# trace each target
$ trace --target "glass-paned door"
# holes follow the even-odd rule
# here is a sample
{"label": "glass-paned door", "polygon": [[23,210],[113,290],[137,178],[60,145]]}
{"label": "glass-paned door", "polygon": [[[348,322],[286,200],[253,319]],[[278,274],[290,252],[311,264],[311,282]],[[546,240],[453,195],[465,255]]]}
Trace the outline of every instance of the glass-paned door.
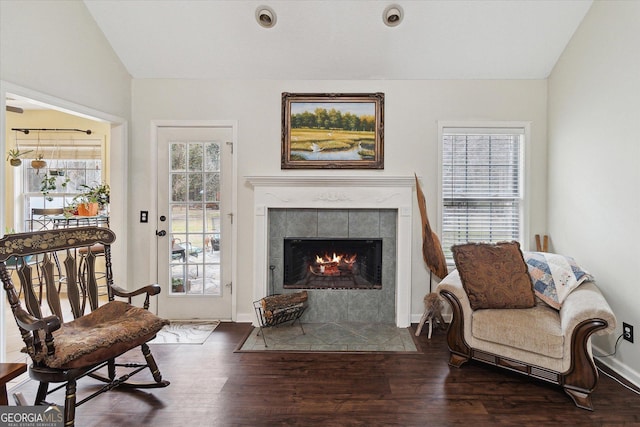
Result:
{"label": "glass-paned door", "polygon": [[230,170],[231,147],[226,143],[232,139],[232,128],[160,128],[158,132],[159,159],[158,164],[158,210],[159,214],[158,223],[159,236],[158,253],[159,279],[163,287],[162,298],[159,302],[159,313],[172,319],[187,318],[230,318],[231,302],[231,291],[229,269],[231,253],[228,236],[231,225],[229,213],[226,208],[230,197],[230,181],[226,175]]}

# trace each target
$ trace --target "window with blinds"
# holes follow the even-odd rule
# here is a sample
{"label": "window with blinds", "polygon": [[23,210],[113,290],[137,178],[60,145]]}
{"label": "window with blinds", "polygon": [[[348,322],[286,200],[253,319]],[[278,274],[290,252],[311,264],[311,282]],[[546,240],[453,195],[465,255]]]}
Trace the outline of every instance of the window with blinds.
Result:
{"label": "window with blinds", "polygon": [[523,209],[522,192],[524,128],[448,128],[444,127],[442,131],[442,214],[441,240],[447,262],[454,263],[450,248],[454,245],[469,242],[492,242],[521,240],[522,213]]}

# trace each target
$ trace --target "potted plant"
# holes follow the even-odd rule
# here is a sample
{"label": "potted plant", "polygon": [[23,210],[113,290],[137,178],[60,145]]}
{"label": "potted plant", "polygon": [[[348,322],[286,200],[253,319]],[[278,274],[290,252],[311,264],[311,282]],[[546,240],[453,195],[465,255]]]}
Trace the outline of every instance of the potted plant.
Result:
{"label": "potted plant", "polygon": [[7,161],[9,161],[11,166],[15,166],[16,167],[21,165],[22,161],[20,157],[34,150],[20,151],[19,147],[14,149],[10,149],[7,154]]}
{"label": "potted plant", "polygon": [[106,208],[110,200],[110,189],[109,185],[105,183],[102,183],[97,185],[91,186],[84,184],[80,186],[84,191],[72,200],[77,203],[78,215],[83,216],[97,216],[98,210]]}
{"label": "potted plant", "polygon": [[182,278],[172,278],[172,293],[184,293],[185,291],[184,283]]}

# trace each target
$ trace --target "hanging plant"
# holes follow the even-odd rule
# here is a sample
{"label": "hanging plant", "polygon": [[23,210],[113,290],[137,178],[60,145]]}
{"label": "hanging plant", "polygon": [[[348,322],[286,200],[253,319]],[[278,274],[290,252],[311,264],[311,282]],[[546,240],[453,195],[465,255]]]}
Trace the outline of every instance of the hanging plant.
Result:
{"label": "hanging plant", "polygon": [[21,165],[22,161],[20,157],[34,150],[20,151],[19,147],[14,149],[11,149],[8,151],[6,160],[9,161],[10,165],[16,167]]}
{"label": "hanging plant", "polygon": [[53,191],[57,190],[56,179],[57,177],[46,174],[43,178],[41,182],[40,189],[41,193],[45,196],[46,201],[52,201],[53,197],[48,194]]}
{"label": "hanging plant", "polygon": [[71,179],[67,174],[66,176],[65,171],[58,171],[62,173],[59,173],[58,176],[64,176],[65,178],[63,182],[61,183],[61,187],[66,191],[68,183],[72,180]]}
{"label": "hanging plant", "polygon": [[[52,176],[65,176],[66,167],[64,168],[60,168],[61,161],[60,160],[60,149],[59,144],[56,144],[55,150],[56,151],[52,153],[52,164],[50,165],[48,173]],[[55,152],[57,152],[57,157],[54,157]],[[54,164],[58,168],[53,168]],[[54,161],[57,160],[57,162]]]}
{"label": "hanging plant", "polygon": [[37,154],[39,155],[35,159],[31,161],[31,165],[33,168],[38,170],[46,167],[47,164],[45,160],[43,160],[43,154]]}
{"label": "hanging plant", "polygon": [[44,168],[48,165],[47,164],[45,160],[43,160],[44,155],[40,152],[40,133],[38,133],[37,145],[36,150],[36,157],[35,159],[31,161],[31,166],[35,169],[37,170],[36,174],[39,174],[39,170]]}
{"label": "hanging plant", "polygon": [[[40,185],[40,192],[44,195],[46,200],[51,202],[53,199],[53,197],[49,195],[51,192],[55,192],[57,189],[57,178],[61,175],[55,174],[51,174],[49,171],[42,179]],[[64,181],[60,183],[61,186],[65,191],[70,180],[70,177],[66,176],[65,177]]]}

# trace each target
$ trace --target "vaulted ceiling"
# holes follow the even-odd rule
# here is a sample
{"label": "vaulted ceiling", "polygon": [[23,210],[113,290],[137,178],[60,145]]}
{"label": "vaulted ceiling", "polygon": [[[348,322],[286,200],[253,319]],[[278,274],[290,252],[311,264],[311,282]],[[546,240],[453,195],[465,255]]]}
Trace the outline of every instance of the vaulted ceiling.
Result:
{"label": "vaulted ceiling", "polygon": [[[87,8],[128,71],[135,78],[222,79],[335,79],[340,80],[397,79],[546,79],[593,2],[584,0],[420,1],[371,1],[367,0],[321,1],[222,1],[200,0],[84,0]],[[255,11],[261,4],[271,7],[277,16],[275,27],[263,28],[256,22]],[[399,25],[391,28],[383,23],[383,10],[394,2],[402,8],[403,18]]]}

